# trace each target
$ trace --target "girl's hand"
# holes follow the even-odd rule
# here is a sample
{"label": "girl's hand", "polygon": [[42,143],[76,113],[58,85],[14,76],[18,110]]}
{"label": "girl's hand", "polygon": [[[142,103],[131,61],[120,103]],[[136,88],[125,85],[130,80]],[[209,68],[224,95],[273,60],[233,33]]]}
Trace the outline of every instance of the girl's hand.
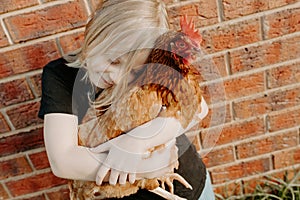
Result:
{"label": "girl's hand", "polygon": [[[193,120],[186,129],[183,129],[179,121],[174,118],[165,118],[159,117],[134,129],[129,132],[91,149],[92,153],[100,154],[106,152],[108,153],[106,158],[98,170],[96,177],[96,182],[99,186],[103,181],[104,177],[110,172],[109,184],[115,185],[119,181],[120,184],[124,184],[128,180],[132,183],[134,183],[136,179],[143,178],[152,178],[162,176],[166,171],[170,170],[170,165],[177,160],[172,157],[171,148],[175,142],[175,138],[188,130],[196,124],[206,116],[208,112],[208,108],[204,99],[202,99],[201,106],[201,113],[197,114],[198,120]],[[149,150],[160,145],[165,143],[165,147],[159,151],[152,154]]]}
{"label": "girl's hand", "polygon": [[[176,119],[172,118],[161,118],[159,117],[143,125],[136,128],[129,132],[91,149],[91,152],[100,154],[104,152],[108,152],[107,158],[104,161],[100,167],[96,176],[96,182],[99,186],[103,181],[103,179],[110,170],[109,184],[115,185],[119,181],[120,184],[125,184],[128,178],[130,183],[134,183],[137,178],[135,174],[139,174],[139,178],[153,176],[153,174],[161,174],[160,170],[170,165],[171,161],[171,151],[170,149],[182,127]],[[154,147],[158,147],[158,146],[164,144],[164,147],[154,153],[151,152]]]}
{"label": "girl's hand", "polygon": [[113,139],[94,148],[89,149],[94,153],[101,154],[105,152],[109,152],[106,158],[103,162],[99,161],[101,164],[96,176],[96,184],[101,185],[106,175],[110,172],[109,179],[109,183],[114,186],[118,182],[121,184],[125,184],[128,179],[130,183],[135,183],[136,177],[137,166],[146,156],[145,149],[142,147],[141,142],[136,142],[129,136],[125,134]]}
{"label": "girl's hand", "polygon": [[114,185],[118,182],[121,184],[125,184],[127,180],[133,184],[136,179],[146,178],[150,179],[151,178],[159,177],[173,170],[170,166],[177,162],[177,157],[174,157],[174,151],[176,139],[171,140],[171,141],[164,145],[164,147],[159,149],[152,152],[148,151],[145,151],[144,145],[145,141],[137,141],[136,139],[132,139],[132,136],[122,135],[116,138],[98,146],[90,149],[94,154],[97,153],[102,154],[105,152],[109,153],[104,161],[98,161],[103,163],[102,164],[99,169],[96,176],[96,183],[101,186],[102,182],[106,182],[107,177],[109,176],[109,184]]}

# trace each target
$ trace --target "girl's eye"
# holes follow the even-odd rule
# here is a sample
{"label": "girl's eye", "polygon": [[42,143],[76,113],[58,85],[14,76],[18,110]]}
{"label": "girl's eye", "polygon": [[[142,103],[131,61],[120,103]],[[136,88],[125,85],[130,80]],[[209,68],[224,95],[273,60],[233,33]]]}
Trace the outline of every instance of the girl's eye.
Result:
{"label": "girl's eye", "polygon": [[117,65],[121,63],[119,59],[115,59],[117,60],[111,61],[111,65]]}

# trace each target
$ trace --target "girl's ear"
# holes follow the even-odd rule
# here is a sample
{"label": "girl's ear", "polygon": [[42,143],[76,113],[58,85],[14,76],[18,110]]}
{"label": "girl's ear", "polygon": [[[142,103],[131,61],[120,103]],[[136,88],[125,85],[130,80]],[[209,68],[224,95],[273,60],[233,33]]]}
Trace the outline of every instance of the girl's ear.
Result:
{"label": "girl's ear", "polygon": [[181,16],[180,21],[181,31],[187,35],[193,40],[199,44],[202,42],[202,37],[198,30],[195,29],[195,26],[193,18],[192,17],[188,23],[187,16],[188,15],[183,15],[185,16]]}

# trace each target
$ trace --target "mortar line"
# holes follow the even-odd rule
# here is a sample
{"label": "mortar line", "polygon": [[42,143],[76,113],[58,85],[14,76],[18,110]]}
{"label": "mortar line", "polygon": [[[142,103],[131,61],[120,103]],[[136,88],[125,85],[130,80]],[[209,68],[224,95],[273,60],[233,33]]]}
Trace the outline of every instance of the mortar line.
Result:
{"label": "mortar line", "polygon": [[[271,132],[267,134],[258,135],[250,137],[251,138],[247,138],[237,141],[233,141],[235,142],[219,145],[212,148],[215,150],[219,150],[225,148],[226,148],[232,145],[236,146],[239,145],[244,144],[255,141],[255,140],[266,139],[270,137],[271,136],[275,136],[275,137],[286,133],[289,132],[296,131],[300,128],[296,127],[291,127],[293,128],[289,128],[273,132]],[[211,151],[211,149],[203,149],[203,152],[207,151]]]}
{"label": "mortar line", "polygon": [[4,47],[0,49],[0,53],[7,51],[9,51],[24,47],[36,44],[41,42],[45,42],[50,40],[54,40],[59,37],[61,37],[72,34],[81,32],[85,30],[85,28],[84,27],[80,27],[75,29],[62,32],[54,34],[55,35],[49,35],[44,37],[38,38],[31,40],[29,40],[23,43],[18,43],[8,47]]}
{"label": "mortar line", "polygon": [[225,21],[225,17],[224,8],[222,0],[216,0],[217,9],[218,17],[218,21],[221,22]]}
{"label": "mortar line", "polygon": [[[286,132],[297,131],[300,127],[300,126],[294,126],[296,127],[287,128],[285,129],[272,132],[270,132],[267,134],[262,134],[239,140],[231,142],[232,143],[227,143],[223,144],[208,148],[203,148],[202,151],[204,153],[209,152],[213,150],[217,150],[225,148],[231,145],[237,146],[238,145],[248,143],[253,141],[258,140],[262,138],[264,139],[269,137],[271,136],[275,136],[286,133]],[[205,130],[213,129],[214,127],[210,128]],[[226,126],[230,124],[230,123],[223,125]]]}
{"label": "mortar line", "polygon": [[296,146],[292,146],[294,147],[287,148],[280,150],[273,151],[268,153],[256,156],[240,159],[236,161],[219,165],[208,168],[213,170],[215,169],[229,167],[233,165],[240,164],[240,163],[249,162],[257,160],[270,158],[270,154],[271,155],[275,153],[282,152],[283,150],[286,151],[291,151],[296,150],[300,147]]}
{"label": "mortar line", "polygon": [[0,157],[0,162],[3,162],[17,158],[26,156],[28,154],[33,154],[42,152],[46,150],[45,147],[39,147],[41,148],[26,150],[28,151],[20,152],[15,154],[11,154],[3,157]]}
{"label": "mortar line", "polygon": [[3,20],[4,19],[0,19],[0,22],[3,30],[5,34],[10,45],[13,45],[14,43],[10,34]]}
{"label": "mortar line", "polygon": [[33,84],[29,77],[30,76],[25,76],[25,79],[32,93],[35,98],[38,98],[38,96],[37,92],[36,92]]}
{"label": "mortar line", "polygon": [[199,0],[192,0],[188,1],[182,1],[184,2],[180,1],[180,2],[177,1],[171,4],[166,6],[168,10],[169,9],[175,7],[181,6],[185,6],[193,3],[199,3]]}
{"label": "mortar line", "polygon": [[[5,111],[2,110],[0,111],[6,121],[8,125],[11,130],[11,131],[9,132],[14,131],[16,130],[14,126],[9,117]],[[2,135],[4,133],[0,134]],[[0,137],[1,138],[1,135]]]}
{"label": "mortar line", "polygon": [[209,25],[202,28],[206,30],[217,28],[221,26],[233,25],[234,24],[245,21],[249,20],[253,20],[254,18],[258,18],[264,16],[276,13],[282,11],[290,9],[298,8],[300,6],[300,2],[298,2],[296,3],[287,5],[277,8],[271,9],[273,10],[268,10],[257,13],[254,13],[249,15],[243,16],[236,18],[220,22],[220,23]]}
{"label": "mortar line", "polygon": [[[292,170],[300,167],[300,164],[296,164],[296,165],[286,167],[278,169],[276,169],[261,173],[261,174],[250,175],[250,176],[240,178],[233,180],[227,181],[223,183],[213,184],[213,187],[221,187],[225,186],[229,184],[236,183],[234,182],[245,180],[245,181],[257,178],[261,178],[261,177],[266,175],[270,175],[274,173],[283,172],[288,170]],[[208,168],[208,172],[210,169],[211,168]]]}
{"label": "mortar line", "polygon": [[27,194],[12,198],[11,200],[20,200],[27,199],[40,195],[44,195],[47,200],[51,200],[50,199],[47,194],[47,193],[56,192],[57,192],[62,189],[68,189],[68,187],[66,183],[65,185],[55,186],[56,187],[46,189],[46,191],[44,190],[40,191]]}
{"label": "mortar line", "polygon": [[2,183],[1,184],[5,191],[8,195],[10,199],[14,197],[13,196],[10,191],[6,185],[7,184]]}
{"label": "mortar line", "polygon": [[33,171],[29,173],[24,174],[11,177],[10,177],[6,179],[5,178],[5,182],[17,181],[28,178],[33,176],[40,175],[46,173],[51,172],[51,169],[49,168],[45,168],[47,169],[44,169]]}
{"label": "mortar line", "polygon": [[92,10],[90,5],[88,1],[89,0],[83,0],[87,11],[88,16],[90,16],[92,14]]}
{"label": "mortar line", "polygon": [[230,79],[245,77],[243,76],[248,76],[253,74],[265,72],[263,71],[271,69],[282,66],[294,64],[300,62],[300,58],[296,58],[291,60],[283,61],[279,63],[268,65],[258,68],[250,70],[247,70],[242,72],[234,73],[234,74],[230,76],[222,77],[212,80],[211,80],[201,83],[201,86],[205,86],[210,84],[219,83],[223,81],[232,80]]}
{"label": "mortar line", "polygon": [[39,128],[43,128],[43,124],[36,124],[38,125],[34,125],[24,128],[20,129],[16,129],[6,133],[2,133],[0,137],[0,139],[16,135],[23,132],[27,132],[32,131]]}
{"label": "mortar line", "polygon": [[45,3],[40,4],[33,6],[24,8],[17,10],[12,11],[5,13],[0,14],[0,19],[7,18],[13,16],[19,15],[30,12],[39,10],[53,6],[59,5],[70,2],[74,2],[74,0],[60,0],[58,1],[52,1]]}
{"label": "mortar line", "polygon": [[23,79],[29,76],[32,76],[37,75],[43,72],[41,71],[44,69],[38,69],[36,70],[30,71],[18,74],[13,75],[6,77],[0,79],[0,84],[16,80],[21,79]]}

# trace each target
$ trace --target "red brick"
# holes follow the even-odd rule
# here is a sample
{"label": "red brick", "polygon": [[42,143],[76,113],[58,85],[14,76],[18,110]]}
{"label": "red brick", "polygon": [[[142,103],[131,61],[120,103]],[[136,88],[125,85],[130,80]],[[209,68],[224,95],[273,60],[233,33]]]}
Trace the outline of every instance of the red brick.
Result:
{"label": "red brick", "polygon": [[13,81],[2,83],[0,85],[0,108],[22,102],[29,100],[32,100],[34,97],[32,93],[28,84],[25,79],[19,79]]}
{"label": "red brick", "polygon": [[272,136],[272,135],[268,136],[268,138],[261,138],[254,140],[250,142],[244,143],[237,145],[236,149],[237,151],[237,156],[239,159],[252,157],[264,154],[269,153],[298,145],[298,135],[297,131],[289,131],[291,132],[286,132],[279,135]]}
{"label": "red brick", "polygon": [[36,97],[41,97],[41,92],[42,94],[41,87],[41,81],[42,75],[40,74],[36,74],[38,75],[34,75],[29,78],[30,84],[31,85],[33,90],[34,90],[34,94],[38,96]]}
{"label": "red brick", "polygon": [[264,124],[264,120],[257,118],[259,119],[248,120],[250,121],[238,122],[229,124],[225,124],[224,127],[219,127],[213,128],[209,130],[205,130],[201,133],[201,137],[202,145],[205,148],[211,148],[217,145],[225,144],[244,139],[264,134],[265,130]]}
{"label": "red brick", "polygon": [[217,194],[221,195],[225,198],[229,198],[229,197],[242,195],[243,191],[241,190],[243,189],[241,181],[237,181],[233,183],[226,183],[226,185],[224,186],[214,186],[214,193]]}
{"label": "red brick", "polygon": [[78,49],[82,46],[84,38],[84,33],[82,32],[78,33],[75,33],[71,35],[64,36],[60,38],[59,37],[59,42],[64,54],[67,54]]}
{"label": "red brick", "polygon": [[268,10],[297,2],[299,0],[275,0],[277,1],[269,0],[247,0],[243,1],[229,0],[223,0],[223,4],[224,10],[225,19],[231,19],[236,18],[247,15],[260,12],[263,11]]}
{"label": "red brick", "polygon": [[272,38],[300,31],[300,8],[298,7],[299,8],[290,9],[271,14],[265,17],[266,33],[267,38]]}
{"label": "red brick", "polygon": [[284,181],[290,181],[299,173],[300,167],[298,166],[293,166],[293,168],[291,169],[286,170],[282,171],[272,172],[272,174],[268,177],[265,177],[265,179],[272,180],[269,177],[275,178],[280,179]]}
{"label": "red brick", "polygon": [[203,82],[210,81],[223,77],[227,76],[228,75],[226,69],[225,59],[225,55],[219,55],[221,56],[209,57],[205,57],[197,62],[193,63],[197,68],[202,76]]}
{"label": "red brick", "polygon": [[258,187],[263,187],[266,182],[266,181],[265,177],[259,177],[257,178],[250,179],[244,180],[242,181],[244,190],[245,195],[246,194],[251,194],[255,193],[255,189]]}
{"label": "red brick", "polygon": [[289,65],[280,66],[276,68],[273,68],[268,71],[268,87],[270,88],[274,88],[283,86],[295,83],[299,83],[300,81],[300,62],[297,63]]}
{"label": "red brick", "polygon": [[285,109],[300,105],[300,86],[290,89],[275,91],[269,94],[270,99],[270,103],[272,107],[273,108],[271,109],[276,111]]}
{"label": "red brick", "polygon": [[46,200],[45,196],[42,194],[40,195],[27,198],[22,198],[22,200]]}
{"label": "red brick", "polygon": [[38,170],[43,169],[51,167],[50,166],[46,152],[44,151],[45,152],[41,152],[29,155],[29,157],[35,168],[36,169]]}
{"label": "red brick", "polygon": [[299,43],[300,39],[300,36],[296,36],[291,38],[284,38],[286,39],[281,38],[271,43],[267,43],[257,46],[248,47],[243,49],[237,50],[230,53],[231,65],[231,70],[233,74],[238,72],[245,71],[281,62],[298,58],[300,54],[300,47]]}
{"label": "red brick", "polygon": [[51,200],[69,200],[69,189],[64,188],[60,190],[59,191],[47,193],[48,199]]}
{"label": "red brick", "polygon": [[5,52],[0,53],[0,78],[6,77],[12,75],[27,72],[33,70],[40,69],[50,61],[60,57],[59,52],[54,40],[49,40],[51,41],[42,42],[28,46]]}
{"label": "red brick", "polygon": [[33,11],[31,12],[9,17],[4,20],[8,28],[12,38],[14,42],[18,42],[25,41],[53,34],[64,31],[70,30],[85,25],[87,19],[87,15],[83,1],[74,1],[63,4],[57,5],[40,10]]}
{"label": "red brick", "polygon": [[32,172],[32,170],[28,162],[25,157],[21,157],[17,158],[0,162],[0,170],[1,168],[0,175],[0,180],[3,179],[1,180],[11,177],[21,175],[27,173]]}
{"label": "red brick", "polygon": [[203,45],[207,50],[207,51],[211,53],[227,49],[235,48],[241,46],[249,44],[254,43],[261,40],[260,25],[259,19],[251,19],[247,21],[238,22],[227,26],[220,26],[214,29],[210,29],[202,31],[204,42],[203,40]]}
{"label": "red brick", "polygon": [[235,115],[235,119],[243,119],[256,116],[259,116],[266,113],[270,112],[271,108],[270,99],[267,95],[262,95],[264,94],[257,96],[248,100],[244,100],[239,102],[234,102],[233,105],[233,110]]}
{"label": "red brick", "polygon": [[0,155],[3,156],[9,155],[33,149],[42,147],[44,146],[43,137],[43,130],[44,129],[40,128],[38,129],[32,130],[28,132],[24,132],[14,135],[0,138]]}
{"label": "red brick", "polygon": [[274,168],[277,169],[283,168],[286,167],[295,165],[300,163],[300,148],[299,145],[297,149],[289,150],[285,150],[274,154],[273,163],[274,161]]}
{"label": "red brick", "polygon": [[226,105],[220,105],[216,106],[214,105],[209,109],[209,113],[208,114],[201,123],[201,127],[206,128],[224,124],[225,123],[231,122],[231,118],[230,105],[228,104]]}
{"label": "red brick", "polygon": [[27,194],[51,188],[57,186],[61,185],[66,184],[67,180],[61,179],[55,176],[51,173],[44,173],[27,178],[15,181],[13,181],[6,183],[7,186],[10,191],[14,197]]}
{"label": "red brick", "polygon": [[269,188],[270,184],[272,184],[272,183],[277,185],[279,183],[278,180],[279,178],[280,180],[281,181],[287,183],[293,179],[297,173],[298,172],[299,174],[299,169],[297,170],[296,166],[295,169],[291,170],[283,171],[268,173],[268,175],[263,176],[245,180],[243,180],[244,189],[244,193],[247,194],[252,194],[254,193],[254,189],[258,186],[260,186],[263,188]]}
{"label": "red brick", "polygon": [[224,102],[226,100],[226,96],[224,83],[223,81],[220,81],[216,82],[210,83],[202,87],[203,92],[203,96],[207,103],[210,104],[215,104],[220,102]]}
{"label": "red brick", "polygon": [[8,115],[12,123],[16,129],[24,128],[28,126],[34,125],[42,123],[42,120],[38,118],[38,112],[40,107],[40,103],[39,102],[37,103],[31,103],[27,104],[14,108],[11,109],[7,111],[7,115]]}
{"label": "red brick", "polygon": [[195,3],[191,3],[187,5],[181,5],[172,7],[168,10],[169,20],[172,28],[176,30],[180,30],[179,21],[180,16],[187,15],[193,17],[195,22],[196,27],[200,27],[209,25],[214,24],[218,22],[217,9],[216,1],[212,1],[200,0],[201,1]]}
{"label": "red brick", "polygon": [[11,130],[4,117],[0,112],[0,133],[2,133],[7,132]]}
{"label": "red brick", "polygon": [[221,149],[215,150],[213,149],[212,151],[205,153],[201,153],[201,158],[202,156],[203,161],[208,168],[232,162],[234,161],[234,152],[233,147],[226,147]]}
{"label": "red brick", "polygon": [[37,0],[5,0],[0,2],[0,13],[5,13],[16,10],[31,6],[39,4]]}
{"label": "red brick", "polygon": [[7,193],[1,184],[0,185],[0,199],[8,199],[9,198]]}
{"label": "red brick", "polygon": [[240,163],[225,167],[222,167],[211,170],[212,177],[213,183],[217,184],[218,183],[223,183],[232,180],[249,176],[269,171],[271,168],[269,158],[263,158],[263,159],[244,162],[240,162]]}
{"label": "red brick", "polygon": [[0,27],[0,47],[4,47],[9,45],[8,40],[4,32],[2,27]]}
{"label": "red brick", "polygon": [[298,108],[299,109],[288,110],[284,110],[280,112],[272,113],[269,116],[269,131],[271,132],[285,129],[294,127],[299,126],[300,122],[300,109]]}
{"label": "red brick", "polygon": [[234,102],[233,106],[233,110],[235,114],[235,117],[239,119],[244,119],[250,117],[259,116],[264,114],[269,113],[272,111],[277,111],[289,108],[300,105],[300,87],[296,88],[295,88],[282,91],[282,90],[272,92],[268,94],[256,96],[257,97],[253,98],[239,102]]}
{"label": "red brick", "polygon": [[231,100],[232,99],[238,98],[258,93],[264,91],[265,87],[265,82],[264,73],[257,73],[249,75],[231,79],[224,81],[225,90],[226,94],[226,98]]}

